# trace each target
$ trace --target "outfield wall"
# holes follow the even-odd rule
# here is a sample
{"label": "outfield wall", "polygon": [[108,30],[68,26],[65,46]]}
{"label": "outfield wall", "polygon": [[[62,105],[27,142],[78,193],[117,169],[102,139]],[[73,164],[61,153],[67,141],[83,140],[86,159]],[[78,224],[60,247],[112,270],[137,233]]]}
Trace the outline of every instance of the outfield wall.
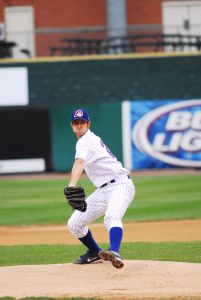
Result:
{"label": "outfield wall", "polygon": [[[179,99],[187,100],[201,98],[201,53],[192,54],[172,54],[128,55],[77,57],[64,57],[17,61],[0,60],[0,113],[3,114],[5,110],[12,110],[18,108],[11,117],[18,120],[20,108],[26,111],[43,109],[47,111],[46,126],[39,122],[39,127],[35,126],[37,119],[29,119],[29,125],[26,117],[21,118],[19,128],[30,128],[30,134],[35,142],[33,146],[41,149],[44,141],[41,134],[49,137],[48,143],[49,151],[30,151],[31,147],[27,147],[27,143],[31,144],[21,129],[20,143],[13,144],[6,134],[12,131],[12,123],[2,117],[0,133],[5,138],[0,141],[12,150],[13,159],[28,158],[43,156],[46,163],[46,170],[65,171],[70,171],[74,159],[75,141],[69,123],[71,110],[80,107],[85,107],[90,112],[92,123],[92,130],[99,134],[107,145],[124,164],[133,168],[129,161],[129,148],[125,142],[125,136],[122,136],[122,127],[129,126],[128,116],[121,107],[123,101],[127,99],[134,101],[154,100]],[[0,161],[11,158],[0,146]],[[19,71],[15,78],[12,70]],[[37,144],[37,136],[41,138],[41,143],[39,138]]]}
{"label": "outfield wall", "polygon": [[29,92],[29,106],[46,106],[72,104],[92,104],[102,102],[122,101],[128,99],[136,99],[140,100],[149,99],[180,99],[199,98],[201,93],[201,87],[200,83],[201,73],[201,53],[180,55],[173,54],[168,56],[164,54],[141,55],[85,56],[81,57],[37,59],[33,60],[15,61],[0,60],[0,69],[13,67],[16,68],[24,67],[28,69]]}

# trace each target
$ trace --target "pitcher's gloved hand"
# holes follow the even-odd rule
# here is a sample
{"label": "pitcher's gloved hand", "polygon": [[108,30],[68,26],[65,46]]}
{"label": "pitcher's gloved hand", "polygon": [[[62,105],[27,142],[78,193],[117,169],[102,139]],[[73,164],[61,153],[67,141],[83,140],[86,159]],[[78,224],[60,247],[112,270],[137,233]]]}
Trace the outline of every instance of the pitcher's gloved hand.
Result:
{"label": "pitcher's gloved hand", "polygon": [[85,195],[84,188],[80,187],[66,187],[68,188],[64,188],[64,193],[68,202],[68,204],[72,206],[73,208],[78,210],[82,212],[85,212],[87,208],[87,204],[85,200]]}

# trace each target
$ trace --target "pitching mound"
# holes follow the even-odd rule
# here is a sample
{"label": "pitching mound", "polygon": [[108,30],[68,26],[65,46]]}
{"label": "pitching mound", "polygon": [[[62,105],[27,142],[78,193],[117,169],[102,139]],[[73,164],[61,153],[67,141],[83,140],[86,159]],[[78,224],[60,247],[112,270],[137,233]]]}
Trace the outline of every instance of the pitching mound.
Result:
{"label": "pitching mound", "polygon": [[111,299],[148,298],[175,297],[192,299],[201,297],[201,264],[197,264],[170,262],[146,261],[125,261],[125,265],[123,269],[116,269],[108,262],[103,262],[84,266],[69,264],[26,266],[4,267],[0,268],[0,276],[1,280],[0,289],[0,296],[12,296],[17,298],[33,296],[70,297],[94,297],[107,299]]}

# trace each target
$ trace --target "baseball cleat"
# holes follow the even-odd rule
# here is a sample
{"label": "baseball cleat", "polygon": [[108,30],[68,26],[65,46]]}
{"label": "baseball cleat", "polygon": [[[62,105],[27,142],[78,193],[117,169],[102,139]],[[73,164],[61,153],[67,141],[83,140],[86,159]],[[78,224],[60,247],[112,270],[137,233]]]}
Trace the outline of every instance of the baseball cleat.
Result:
{"label": "baseball cleat", "polygon": [[104,260],[105,261],[110,261],[114,267],[119,268],[123,268],[124,264],[122,259],[120,255],[118,255],[120,254],[114,251],[105,250],[101,250],[99,253],[100,258]]}
{"label": "baseball cleat", "polygon": [[93,252],[87,251],[85,254],[81,255],[79,259],[76,260],[72,263],[77,264],[89,264],[94,262],[100,260],[99,254],[97,252]]}

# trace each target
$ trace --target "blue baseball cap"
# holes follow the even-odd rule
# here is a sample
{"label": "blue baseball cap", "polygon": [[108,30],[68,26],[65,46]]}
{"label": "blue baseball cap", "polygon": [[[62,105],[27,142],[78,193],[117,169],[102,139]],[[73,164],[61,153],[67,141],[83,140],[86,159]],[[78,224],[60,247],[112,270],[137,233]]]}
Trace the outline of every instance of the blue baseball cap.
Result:
{"label": "blue baseball cap", "polygon": [[87,122],[90,120],[88,112],[84,109],[76,109],[78,110],[74,110],[72,113],[71,118],[71,122],[75,121],[76,120],[85,120]]}

